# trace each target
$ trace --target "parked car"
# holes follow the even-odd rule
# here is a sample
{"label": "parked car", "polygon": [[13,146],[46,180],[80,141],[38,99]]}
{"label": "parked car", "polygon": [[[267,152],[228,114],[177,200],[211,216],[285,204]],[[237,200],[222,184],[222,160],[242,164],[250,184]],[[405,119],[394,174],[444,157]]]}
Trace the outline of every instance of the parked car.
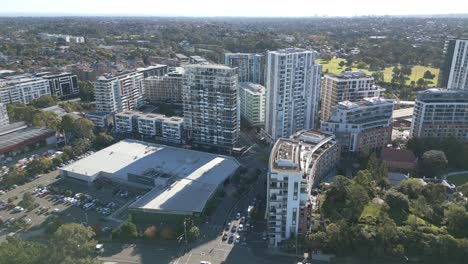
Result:
{"label": "parked car", "polygon": [[244,227],[243,224],[240,224],[238,230],[238,232],[243,232],[244,231]]}
{"label": "parked car", "polygon": [[95,249],[95,253],[100,254],[104,252],[104,245],[102,244],[96,244]]}
{"label": "parked car", "polygon": [[228,238],[228,234],[226,233],[224,233],[222,237],[222,241],[226,241]]}
{"label": "parked car", "polygon": [[241,214],[239,211],[236,215],[236,220],[239,220],[241,218]]}
{"label": "parked car", "polygon": [[232,234],[229,236],[228,243],[233,243],[235,238],[234,234]]}
{"label": "parked car", "polygon": [[237,235],[235,241],[235,243],[240,243],[240,235]]}
{"label": "parked car", "polygon": [[12,212],[16,213],[23,212],[25,209],[19,206],[17,206],[13,208]]}
{"label": "parked car", "polygon": [[237,231],[237,226],[234,224],[231,229],[231,232],[234,233]]}
{"label": "parked car", "polygon": [[227,223],[224,230],[227,231],[231,230],[230,229],[230,223]]}

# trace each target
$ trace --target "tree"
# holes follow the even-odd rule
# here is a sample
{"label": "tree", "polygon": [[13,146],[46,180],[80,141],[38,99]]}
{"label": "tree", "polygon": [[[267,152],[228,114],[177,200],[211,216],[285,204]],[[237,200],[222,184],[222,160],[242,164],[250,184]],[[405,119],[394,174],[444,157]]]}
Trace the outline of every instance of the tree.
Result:
{"label": "tree", "polygon": [[393,190],[389,190],[384,197],[385,202],[388,204],[389,208],[389,214],[392,219],[397,223],[401,223],[406,220],[409,210],[410,207],[408,198],[403,194],[399,192]]}
{"label": "tree", "polygon": [[122,225],[119,229],[117,229],[113,232],[113,236],[120,239],[127,240],[134,239],[138,237],[138,234],[136,225],[130,221],[127,221],[126,223]]}
{"label": "tree", "polygon": [[443,175],[446,171],[447,166],[448,162],[444,152],[436,150],[431,150],[425,152],[422,157],[418,161],[418,174],[421,176],[432,177],[439,176]]}
{"label": "tree", "polygon": [[341,219],[345,219],[349,221],[357,221],[364,207],[369,201],[369,197],[366,190],[360,185],[342,176],[336,176],[333,182],[327,191],[321,208],[324,215],[329,218],[338,220]]}
{"label": "tree", "polygon": [[187,234],[189,241],[195,241],[200,235],[200,231],[198,227],[196,226],[192,226],[189,230]]}
{"label": "tree", "polygon": [[385,202],[389,205],[390,210],[394,209],[408,212],[409,210],[409,201],[407,197],[403,194],[393,190],[387,192],[384,198]]}
{"label": "tree", "polygon": [[410,76],[412,72],[412,70],[411,66],[403,66],[401,69],[401,73],[407,76]]}
{"label": "tree", "polygon": [[435,78],[435,74],[432,74],[431,71],[428,70],[424,72],[423,78],[426,79],[433,79]]}
{"label": "tree", "polygon": [[95,138],[93,144],[94,144],[94,148],[98,149],[98,150],[106,147],[110,145],[111,145],[114,140],[114,139],[112,136],[105,133],[99,133]]}
{"label": "tree", "polygon": [[94,100],[94,89],[93,84],[87,81],[80,81],[79,84],[79,95],[81,100],[87,102],[95,101]]}
{"label": "tree", "polygon": [[342,220],[331,224],[326,227],[326,235],[324,243],[327,249],[332,249],[338,254],[342,254],[346,252],[349,248],[351,241],[351,236],[349,227],[346,221]]}
{"label": "tree", "polygon": [[458,191],[462,192],[463,196],[467,197],[468,195],[468,182],[466,183],[465,183],[457,188],[458,190]]}
{"label": "tree", "polygon": [[367,64],[363,62],[360,62],[357,64],[357,68],[360,69],[365,69],[367,66]]}
{"label": "tree", "polygon": [[60,125],[60,130],[64,133],[65,139],[65,144],[69,144],[67,143],[70,142],[73,137],[74,126],[75,118],[72,116],[68,114],[67,114],[63,116]]}
{"label": "tree", "polygon": [[429,203],[430,204],[441,204],[446,198],[446,191],[444,186],[440,184],[429,183],[422,187],[422,191],[421,192],[426,199]]}
{"label": "tree", "polygon": [[455,204],[451,204],[446,211],[445,214],[448,223],[448,227],[455,236],[462,237],[467,237],[468,235],[468,214],[466,211],[465,207],[463,205]]}
{"label": "tree", "polygon": [[425,86],[426,82],[423,78],[419,78],[416,83],[418,85],[416,86],[420,88],[424,86]]}
{"label": "tree", "polygon": [[50,242],[51,258],[51,263],[73,263],[83,261],[89,262],[93,260],[89,257],[95,248],[96,242],[93,238],[95,234],[90,227],[86,227],[80,224],[71,223],[60,226],[54,234]]}
{"label": "tree", "polygon": [[44,111],[40,111],[34,115],[32,121],[32,125],[36,127],[44,127],[55,130],[58,129],[61,121],[57,114],[53,112]]}
{"label": "tree", "polygon": [[31,105],[37,108],[44,108],[52,106],[57,105],[58,101],[59,101],[58,97],[51,95],[45,95],[33,100],[32,99]]}
{"label": "tree", "polygon": [[381,71],[376,72],[372,73],[372,75],[374,78],[375,82],[384,82],[384,73]]}
{"label": "tree", "polygon": [[23,194],[23,198],[20,204],[21,204],[21,206],[27,209],[34,207],[35,199],[31,192],[26,192]]}
{"label": "tree", "polygon": [[24,182],[25,180],[26,173],[25,173],[24,169],[19,168],[15,166],[11,166],[7,174],[3,176],[2,181],[1,181],[3,185],[10,186],[14,184],[16,184]]}
{"label": "tree", "polygon": [[11,122],[16,122],[23,121],[27,123],[28,124],[32,124],[32,121],[34,116],[39,110],[34,107],[30,105],[16,104],[8,104],[7,106],[7,110],[9,118]]}
{"label": "tree", "polygon": [[91,147],[91,143],[89,139],[83,138],[79,138],[81,139],[76,140],[73,146],[73,150],[74,156],[78,156],[89,150]]}
{"label": "tree", "polygon": [[331,61],[333,59],[333,55],[329,53],[325,53],[322,58],[324,61]]}
{"label": "tree", "polygon": [[427,202],[424,196],[421,196],[412,202],[413,213],[419,217],[425,219],[426,219],[432,222],[432,219],[434,212],[430,205]]}
{"label": "tree", "polygon": [[343,60],[341,60],[338,65],[339,65],[340,68],[344,67],[346,64]]}
{"label": "tree", "polygon": [[0,243],[0,264],[14,264],[19,263],[26,264],[30,264],[47,263],[48,259],[46,255],[47,251],[47,246],[37,242],[23,240],[13,236],[7,236],[7,242]]}
{"label": "tree", "polygon": [[94,137],[94,128],[95,126],[93,122],[88,119],[84,118],[80,118],[82,119],[75,119],[73,124],[74,134],[77,138],[82,139],[86,138],[87,139],[93,139]]}
{"label": "tree", "polygon": [[370,198],[375,196],[375,183],[373,180],[371,173],[367,170],[359,170],[357,176],[352,180],[356,183],[362,186],[367,192]]}
{"label": "tree", "polygon": [[52,160],[49,159],[44,157],[39,157],[34,159],[30,162],[28,164],[26,171],[29,176],[31,176],[43,173],[47,170],[52,166]]}
{"label": "tree", "polygon": [[392,70],[394,76],[396,76],[400,75],[401,71],[401,69],[397,66],[395,66]]}

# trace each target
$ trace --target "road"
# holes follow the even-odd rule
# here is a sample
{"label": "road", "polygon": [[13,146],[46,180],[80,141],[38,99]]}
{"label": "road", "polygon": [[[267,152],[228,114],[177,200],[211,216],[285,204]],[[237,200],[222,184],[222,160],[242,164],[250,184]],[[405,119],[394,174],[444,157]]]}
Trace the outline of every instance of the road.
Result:
{"label": "road", "polygon": [[406,108],[395,110],[393,111],[392,118],[396,119],[401,118],[407,117],[411,117],[414,111],[414,107],[409,107],[411,108]]}

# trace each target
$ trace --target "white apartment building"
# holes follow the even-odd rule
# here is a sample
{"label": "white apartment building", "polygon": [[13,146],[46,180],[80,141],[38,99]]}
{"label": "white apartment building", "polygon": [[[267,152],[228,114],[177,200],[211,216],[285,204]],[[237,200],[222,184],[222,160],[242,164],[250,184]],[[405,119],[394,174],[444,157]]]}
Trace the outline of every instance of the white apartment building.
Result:
{"label": "white apartment building", "polygon": [[359,101],[353,102],[348,101],[340,102],[333,109],[330,119],[325,121],[321,121],[321,132],[334,134],[343,152],[379,151],[389,143],[391,142],[392,122],[392,114],[394,107],[394,100],[376,97],[372,98],[365,98]]}
{"label": "white apartment building", "polygon": [[125,112],[121,112],[114,115],[114,121],[115,131],[119,133],[125,133],[123,134],[132,133],[134,130],[134,120],[132,120],[136,117],[137,113],[138,112],[128,111],[123,111]]}
{"label": "white apartment building", "polygon": [[267,180],[267,195],[266,216],[268,231],[269,241],[271,245],[278,246],[281,242],[308,230],[311,199],[310,199],[312,187],[315,186],[334,169],[339,160],[340,150],[333,136],[329,135],[313,130],[299,132],[288,139],[281,138],[277,140],[272,149],[269,162],[269,170]]}
{"label": "white apartment building", "polygon": [[275,142],[279,138],[286,138],[299,131],[306,129],[317,128],[319,119],[318,117],[321,81],[321,65],[315,63],[316,56],[314,51],[292,48],[275,51],[270,51],[267,56],[266,79],[266,121],[265,130],[271,142]]}
{"label": "white apartment building", "polygon": [[468,39],[450,39],[446,41],[444,50],[445,54],[445,60],[443,65],[441,69],[439,80],[442,87],[446,87],[448,89],[468,89]]}
{"label": "white apartment building", "polygon": [[89,112],[87,113],[86,114],[86,118],[90,120],[100,129],[106,129],[112,122],[112,114],[99,112]]}
{"label": "white apartment building", "polygon": [[145,98],[151,102],[156,103],[161,103],[182,104],[182,79],[184,72],[183,67],[177,67],[176,70],[168,73],[163,76],[157,76],[145,78],[144,82],[145,86]]}
{"label": "white apartment building", "polygon": [[180,144],[185,141],[185,137],[183,123],[184,119],[180,117],[166,117],[165,115],[150,113],[144,113],[136,111],[125,111],[115,115],[115,129],[117,133],[130,134],[132,133],[139,134],[142,138],[153,139],[160,141]]}
{"label": "white apartment building", "polygon": [[250,82],[264,85],[264,55],[260,54],[244,53],[225,53],[224,58],[224,64],[237,69],[238,77],[240,82]]}
{"label": "white apartment building", "polygon": [[348,101],[352,102],[371,97],[380,97],[381,92],[385,90],[375,85],[373,77],[362,72],[351,72],[347,71],[337,75],[325,75],[322,82],[321,103],[321,120],[327,120],[330,118],[332,109],[339,102]]}
{"label": "white apartment building", "polygon": [[6,126],[10,124],[9,119],[6,104],[2,103],[0,103],[0,128],[1,128]]}
{"label": "white apartment building", "polygon": [[202,64],[184,66],[185,70],[182,87],[184,119],[184,125],[188,135],[189,140],[196,146],[212,148],[228,151],[235,147],[238,141],[240,126],[240,112],[238,96],[238,86],[236,69],[223,65],[209,64],[203,65]]}
{"label": "white apartment building", "polygon": [[99,77],[94,83],[94,89],[96,105],[96,111],[104,113],[118,113],[124,111],[135,109],[143,104],[144,85],[143,82],[143,73],[130,72],[128,73],[124,73],[114,77],[106,76],[108,77],[103,76]]}
{"label": "white apartment building", "polygon": [[258,127],[264,126],[265,122],[266,100],[266,90],[262,85],[249,82],[240,82],[239,85],[239,89],[240,107],[241,117],[247,121],[250,125]]}
{"label": "white apartment building", "polygon": [[4,79],[0,79],[0,102],[7,104],[11,104],[15,103],[22,104],[30,104],[33,100],[45,95],[51,95],[50,90],[49,81],[45,79],[39,78],[33,78],[29,76],[23,75],[19,75],[17,76],[9,76]]}
{"label": "white apartment building", "polygon": [[458,90],[454,89],[447,90],[434,88],[418,92],[413,114],[411,128],[410,137],[433,138],[446,138],[453,137],[459,140],[468,141],[468,90],[462,89]]}
{"label": "white apartment building", "polygon": [[56,41],[59,39],[63,39],[65,42],[70,43],[70,42],[75,43],[83,43],[85,42],[85,38],[81,36],[76,36],[60,34],[59,34],[40,33],[39,32],[39,37],[44,40],[55,41]]}

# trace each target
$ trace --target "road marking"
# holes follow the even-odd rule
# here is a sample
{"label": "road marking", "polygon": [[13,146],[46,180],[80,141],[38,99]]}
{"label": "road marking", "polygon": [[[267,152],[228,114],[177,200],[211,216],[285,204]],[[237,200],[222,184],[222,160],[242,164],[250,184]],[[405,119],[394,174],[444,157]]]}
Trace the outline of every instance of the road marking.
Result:
{"label": "road marking", "polygon": [[138,264],[142,262],[140,261],[136,261],[121,259],[112,257],[110,258],[103,258],[99,257],[101,258],[97,258],[105,263],[133,263]]}

